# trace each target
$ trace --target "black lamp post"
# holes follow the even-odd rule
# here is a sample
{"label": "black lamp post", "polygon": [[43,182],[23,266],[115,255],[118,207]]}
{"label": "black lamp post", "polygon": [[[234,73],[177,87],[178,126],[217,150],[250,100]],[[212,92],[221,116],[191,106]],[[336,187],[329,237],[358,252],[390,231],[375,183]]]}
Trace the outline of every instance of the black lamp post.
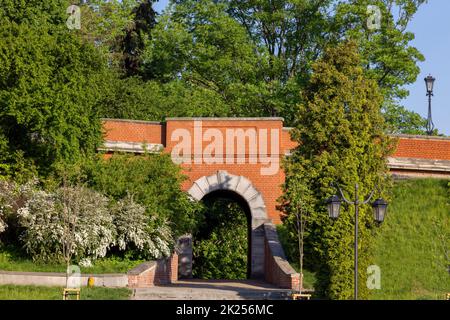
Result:
{"label": "black lamp post", "polygon": [[[340,211],[341,202],[342,200],[349,204],[355,205],[354,240],[354,299],[357,300],[358,296],[358,227],[359,205],[364,204],[368,204],[374,195],[375,188],[371,193],[365,200],[361,201],[359,200],[359,196],[358,194],[359,188],[358,184],[355,184],[355,196],[354,201],[350,201],[346,199],[343,192],[339,186],[337,187],[341,196],[341,199],[336,195],[334,195],[327,200],[327,204],[329,216],[333,219],[337,219],[339,215]],[[388,205],[386,201],[380,198],[376,200],[372,204],[374,215],[374,220],[379,223],[383,222],[387,212],[387,207]]]}
{"label": "black lamp post", "polygon": [[426,84],[427,95],[428,97],[428,112],[427,125],[426,129],[428,135],[432,135],[432,134],[434,130],[434,124],[432,120],[431,102],[431,98],[433,95],[433,89],[434,83],[436,79],[430,75],[424,79]]}

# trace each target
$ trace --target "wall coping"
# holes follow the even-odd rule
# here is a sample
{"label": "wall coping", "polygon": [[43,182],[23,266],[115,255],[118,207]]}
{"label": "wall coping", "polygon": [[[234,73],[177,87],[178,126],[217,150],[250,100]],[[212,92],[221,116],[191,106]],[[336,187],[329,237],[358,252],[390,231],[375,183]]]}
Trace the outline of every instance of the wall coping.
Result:
{"label": "wall coping", "polygon": [[107,118],[101,118],[100,120],[104,122],[122,122],[131,123],[150,124],[156,124],[160,125],[164,124],[164,122],[156,121],[141,120],[125,119]]}
{"label": "wall coping", "polygon": [[170,117],[165,119],[167,120],[165,121],[284,121],[284,118],[280,117]]}
{"label": "wall coping", "polygon": [[427,171],[450,172],[450,160],[440,160],[426,159],[412,158],[392,157],[388,157],[388,165],[390,169],[401,169],[408,170]]}
{"label": "wall coping", "polygon": [[264,228],[266,240],[272,255],[275,261],[280,268],[285,274],[293,276],[298,274],[289,263],[286,258],[285,254],[278,237],[275,225],[271,223],[265,223]]}
{"label": "wall coping", "polygon": [[102,146],[101,146],[96,150],[103,151],[110,151],[136,153],[145,153],[143,152],[152,153],[158,153],[164,150],[164,145],[159,143],[134,142],[114,141],[109,140],[105,140]]}
{"label": "wall coping", "polygon": [[[101,118],[100,120],[105,122],[109,121],[114,122],[138,123],[145,124],[155,124],[162,125],[169,121],[193,121],[197,120],[210,121],[284,121],[284,118],[280,117],[169,117],[162,121],[158,121],[138,120],[128,119],[106,118]],[[437,140],[441,140],[450,141],[450,137],[444,136],[413,135],[409,134],[388,134],[389,136],[394,137],[410,139]],[[290,131],[294,129],[294,127],[283,127],[282,129],[286,131]]]}
{"label": "wall coping", "polygon": [[[439,140],[450,141],[450,135],[449,137],[445,136],[437,136],[419,135],[399,134],[388,134],[388,136],[393,137],[407,139],[412,139],[431,140]],[[287,131],[291,131],[295,129],[294,127],[283,127],[283,130]]]}
{"label": "wall coping", "polygon": [[450,141],[450,137],[442,136],[435,136],[421,135],[417,135],[399,134],[389,134],[389,136],[394,137],[396,137],[406,139],[411,139],[430,140],[439,140]]}
{"label": "wall coping", "polygon": [[128,275],[140,275],[156,267],[157,264],[156,261],[148,261],[150,262],[145,262],[140,264],[127,272]]}

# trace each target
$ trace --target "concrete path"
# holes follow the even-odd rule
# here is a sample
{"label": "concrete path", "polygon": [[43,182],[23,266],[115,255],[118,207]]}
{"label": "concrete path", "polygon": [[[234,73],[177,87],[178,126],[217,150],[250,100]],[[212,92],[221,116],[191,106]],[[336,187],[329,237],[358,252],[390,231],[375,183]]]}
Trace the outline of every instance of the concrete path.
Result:
{"label": "concrete path", "polygon": [[143,288],[134,290],[132,299],[137,300],[285,300],[289,298],[290,290],[280,289],[264,282],[251,280],[200,280],[181,280],[174,284],[165,286],[157,286],[150,288]]}

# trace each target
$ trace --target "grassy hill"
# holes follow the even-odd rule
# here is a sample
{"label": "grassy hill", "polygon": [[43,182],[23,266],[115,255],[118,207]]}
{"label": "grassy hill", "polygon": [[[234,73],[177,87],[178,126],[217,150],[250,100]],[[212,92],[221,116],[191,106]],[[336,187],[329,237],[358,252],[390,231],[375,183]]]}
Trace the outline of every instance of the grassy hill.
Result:
{"label": "grassy hill", "polygon": [[381,269],[381,290],[373,290],[372,299],[443,299],[446,292],[450,293],[450,278],[448,257],[446,258],[444,252],[450,250],[450,189],[448,185],[449,181],[430,179],[419,179],[396,182],[387,217],[376,242],[376,250],[375,257],[376,263]]}

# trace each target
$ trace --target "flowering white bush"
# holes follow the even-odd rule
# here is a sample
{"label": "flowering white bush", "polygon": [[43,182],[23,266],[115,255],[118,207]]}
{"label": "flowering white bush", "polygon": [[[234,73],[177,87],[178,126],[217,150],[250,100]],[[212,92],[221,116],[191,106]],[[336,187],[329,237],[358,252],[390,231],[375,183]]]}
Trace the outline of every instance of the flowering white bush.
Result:
{"label": "flowering white bush", "polygon": [[108,199],[97,192],[81,187],[62,187],[51,193],[44,191],[34,191],[23,208],[18,209],[19,225],[25,229],[21,237],[23,243],[26,250],[34,259],[43,260],[53,260],[59,258],[73,257],[79,260],[85,258],[95,259],[106,255],[108,248],[115,243],[115,232],[112,217],[108,210]]}
{"label": "flowering white bush", "polygon": [[5,181],[0,181],[0,233],[4,232],[6,230],[7,226],[5,220],[6,215],[9,210],[11,210],[11,207],[9,199],[11,198],[11,184]]}
{"label": "flowering white bush", "polygon": [[0,180],[0,233],[6,230],[7,226],[6,221],[7,214],[8,215],[16,213],[19,208],[24,204],[27,198],[31,193],[38,181],[34,179],[23,185],[19,185],[14,182],[4,180]]}
{"label": "flowering white bush", "polygon": [[149,216],[146,212],[145,207],[135,202],[130,195],[119,201],[114,208],[114,223],[116,228],[117,234],[116,242],[120,250],[135,249],[150,258],[155,258],[166,257],[170,255],[170,245],[172,241],[171,231],[166,220],[157,219],[155,216]]}

